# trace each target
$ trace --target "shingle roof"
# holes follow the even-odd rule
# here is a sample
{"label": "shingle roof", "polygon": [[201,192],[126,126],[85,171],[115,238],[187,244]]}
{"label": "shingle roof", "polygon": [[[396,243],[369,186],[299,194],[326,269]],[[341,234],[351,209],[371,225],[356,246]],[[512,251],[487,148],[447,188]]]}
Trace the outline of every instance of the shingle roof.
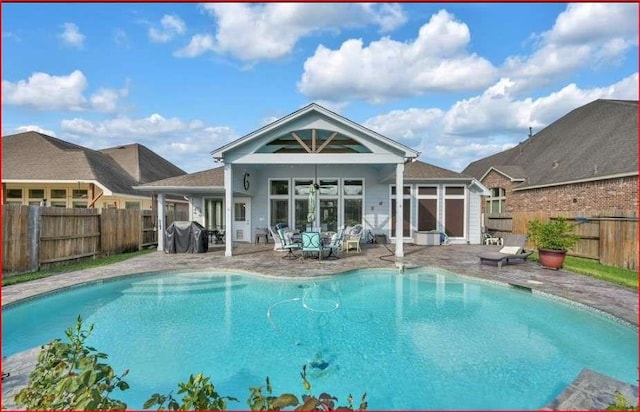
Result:
{"label": "shingle roof", "polygon": [[136,143],[127,145],[103,149],[99,151],[112,157],[123,168],[139,183],[146,183],[169,177],[177,176],[186,174],[186,172],[141,144]]}
{"label": "shingle roof", "polygon": [[[31,131],[23,133],[2,137],[2,180],[42,180],[75,181],[82,180],[97,181],[114,193],[136,195],[148,195],[131,188],[138,183],[120,164],[107,154],[74,144],[40,133]],[[152,167],[152,163],[140,163]]]}
{"label": "shingle roof", "polygon": [[224,187],[224,166],[215,168],[189,174],[169,178],[148,183],[143,186],[147,187]]}
{"label": "shingle roof", "polygon": [[452,178],[466,178],[471,179],[471,176],[466,175],[436,166],[431,164],[416,160],[416,161],[405,164],[404,179],[436,179],[443,178],[447,179]]}
{"label": "shingle roof", "polygon": [[517,188],[524,188],[534,186],[560,184],[566,182],[604,178],[615,175],[638,173],[638,101],[610,100],[599,99],[576,109],[567,114],[517,146],[469,164],[462,172],[480,179],[492,166],[506,173],[505,167],[512,172],[517,169],[508,169],[514,167],[521,167],[527,180]]}
{"label": "shingle roof", "polygon": [[[215,168],[180,176],[170,178],[148,183],[143,186],[145,187],[224,187],[224,167]],[[421,161],[409,162],[405,167],[404,178],[418,180],[450,178],[463,178],[472,179],[472,177],[468,176],[432,165]]]}

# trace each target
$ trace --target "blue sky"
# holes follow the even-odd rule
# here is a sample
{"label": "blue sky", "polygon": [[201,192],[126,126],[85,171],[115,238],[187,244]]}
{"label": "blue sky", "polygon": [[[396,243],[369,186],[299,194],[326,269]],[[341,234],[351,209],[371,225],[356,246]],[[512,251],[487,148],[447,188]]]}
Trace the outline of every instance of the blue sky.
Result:
{"label": "blue sky", "polygon": [[210,157],[209,152],[313,101],[421,152],[421,160],[459,172],[470,162],[513,146],[527,137],[529,126],[535,133],[571,110],[598,98],[638,99],[638,5],[633,3],[460,3],[285,3],[281,4],[223,3],[2,3],[2,136],[34,129],[96,150],[138,141],[190,173],[217,166]]}

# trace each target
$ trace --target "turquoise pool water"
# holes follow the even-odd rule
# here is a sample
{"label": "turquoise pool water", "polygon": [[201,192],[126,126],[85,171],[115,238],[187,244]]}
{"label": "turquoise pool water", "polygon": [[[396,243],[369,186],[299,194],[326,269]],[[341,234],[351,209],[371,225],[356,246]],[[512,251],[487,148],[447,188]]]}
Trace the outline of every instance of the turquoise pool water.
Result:
{"label": "turquoise pool water", "polygon": [[366,270],[315,280],[274,280],[241,275],[198,272],[145,275],[79,288],[75,288],[2,310],[2,349],[4,357],[63,336],[63,331],[73,324],[78,314],[96,327],[90,344],[109,355],[109,360],[118,372],[128,368],[131,390],[116,395],[137,410],[153,392],[168,393],[192,373],[202,372],[211,376],[218,392],[241,399],[231,409],[247,409],[248,387],[262,385],[268,375],[276,393],[304,393],[298,373],[305,363],[316,395],[325,390],[344,401],[350,392],[357,399],[366,391],[370,409],[538,409],[553,399],[586,367],[636,385],[638,360],[638,330],[593,312],[530,293],[436,271],[423,269],[405,273]]}

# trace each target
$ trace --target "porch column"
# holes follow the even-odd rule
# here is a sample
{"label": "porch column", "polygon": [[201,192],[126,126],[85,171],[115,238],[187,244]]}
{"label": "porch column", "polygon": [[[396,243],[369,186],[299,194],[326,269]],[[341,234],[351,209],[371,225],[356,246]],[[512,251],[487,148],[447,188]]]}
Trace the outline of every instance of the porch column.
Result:
{"label": "porch column", "polygon": [[404,203],[403,194],[403,185],[404,163],[399,163],[396,167],[396,223],[395,221],[396,229],[395,231],[396,235],[395,257],[400,258],[404,257],[403,248],[403,201]]}
{"label": "porch column", "polygon": [[165,193],[158,193],[157,198],[157,239],[158,243],[157,250],[160,251],[164,251],[164,242],[165,220],[166,211],[165,204]]}
{"label": "porch column", "polygon": [[224,177],[225,199],[225,256],[232,256],[232,214],[233,202],[232,171],[232,165],[225,163],[224,166]]}

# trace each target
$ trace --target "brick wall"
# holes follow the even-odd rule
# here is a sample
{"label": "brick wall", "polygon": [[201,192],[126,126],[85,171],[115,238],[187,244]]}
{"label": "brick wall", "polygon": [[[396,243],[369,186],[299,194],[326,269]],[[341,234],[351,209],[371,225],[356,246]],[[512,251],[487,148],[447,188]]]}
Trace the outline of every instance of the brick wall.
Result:
{"label": "brick wall", "polygon": [[[499,173],[492,171],[481,181],[487,188],[502,187],[506,190],[505,212],[520,211],[527,212],[544,211],[548,212],[559,211],[568,211],[586,214],[600,212],[604,210],[616,210],[628,213],[637,214],[638,208],[638,176],[604,180],[520,191],[513,192],[513,185],[509,179]],[[487,203],[483,203],[483,212]]]}

